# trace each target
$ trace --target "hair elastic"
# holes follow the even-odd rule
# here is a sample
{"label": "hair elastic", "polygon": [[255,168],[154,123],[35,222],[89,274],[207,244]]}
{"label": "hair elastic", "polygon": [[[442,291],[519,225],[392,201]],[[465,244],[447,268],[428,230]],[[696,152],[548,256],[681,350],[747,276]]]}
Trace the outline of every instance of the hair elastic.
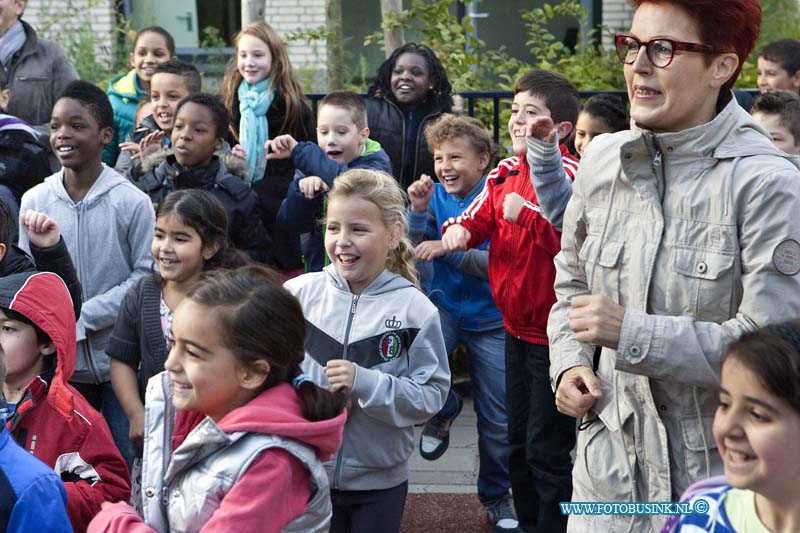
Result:
{"label": "hair elastic", "polygon": [[312,383],[312,381],[311,377],[305,374],[299,374],[292,380],[292,384],[295,389],[298,390],[303,383],[308,381]]}

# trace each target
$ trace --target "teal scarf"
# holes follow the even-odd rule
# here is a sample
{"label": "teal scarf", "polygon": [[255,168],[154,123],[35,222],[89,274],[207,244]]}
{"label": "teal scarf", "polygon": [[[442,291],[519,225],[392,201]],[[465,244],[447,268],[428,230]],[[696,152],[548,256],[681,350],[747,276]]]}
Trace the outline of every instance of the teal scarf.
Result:
{"label": "teal scarf", "polygon": [[239,108],[241,115],[239,126],[240,138],[240,143],[247,152],[248,180],[252,183],[262,179],[266,168],[265,150],[264,145],[270,139],[269,132],[269,127],[266,115],[275,96],[275,91],[271,86],[269,78],[252,85],[243,80],[238,87]]}

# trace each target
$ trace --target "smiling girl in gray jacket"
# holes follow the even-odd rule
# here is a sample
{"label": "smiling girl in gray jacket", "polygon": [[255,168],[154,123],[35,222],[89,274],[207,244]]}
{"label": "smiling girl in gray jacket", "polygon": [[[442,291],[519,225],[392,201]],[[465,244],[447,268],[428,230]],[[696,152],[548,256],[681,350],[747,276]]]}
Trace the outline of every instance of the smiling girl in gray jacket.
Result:
{"label": "smiling girl in gray jacket", "polygon": [[331,499],[333,504],[332,533],[366,531],[399,532],[408,484],[408,459],[414,448],[413,426],[426,421],[442,408],[448,389],[450,374],[437,308],[417,288],[412,249],[404,236],[405,210],[403,194],[393,178],[381,172],[359,169],[339,175],[329,195],[324,245],[332,263],[321,272],[307,274],[288,281],[285,286],[301,301],[307,326],[304,369],[316,383],[351,393],[351,405],[342,446],[334,460],[325,464],[331,484]]}

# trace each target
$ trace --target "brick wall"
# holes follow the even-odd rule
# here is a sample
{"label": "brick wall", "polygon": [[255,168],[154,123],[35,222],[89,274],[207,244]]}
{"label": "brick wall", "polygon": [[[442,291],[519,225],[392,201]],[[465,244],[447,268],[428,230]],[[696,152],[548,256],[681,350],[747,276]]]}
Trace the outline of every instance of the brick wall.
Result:
{"label": "brick wall", "polygon": [[22,18],[34,27],[38,34],[55,41],[67,48],[65,41],[74,30],[86,27],[90,28],[96,40],[95,55],[100,59],[110,60],[115,44],[112,31],[116,23],[116,17],[113,5],[113,0],[35,0],[29,2]]}
{"label": "brick wall", "polygon": [[[326,11],[325,0],[265,0],[265,20],[282,36],[292,31],[316,28],[326,25]],[[301,76],[310,76],[314,78],[315,91],[325,91],[326,57],[326,44],[323,40],[308,43],[304,40],[298,40],[288,46],[289,60]]]}
{"label": "brick wall", "polygon": [[[633,10],[626,0],[604,0],[602,8],[602,22],[609,30],[616,31],[621,28],[625,30],[629,28],[633,14]],[[603,43],[611,47],[613,44],[610,36],[603,33]]]}

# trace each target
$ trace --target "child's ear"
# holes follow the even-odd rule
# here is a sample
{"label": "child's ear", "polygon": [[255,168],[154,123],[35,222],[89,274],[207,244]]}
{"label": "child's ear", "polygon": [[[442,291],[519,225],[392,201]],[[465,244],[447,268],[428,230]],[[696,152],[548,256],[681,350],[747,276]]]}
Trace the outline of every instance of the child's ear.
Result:
{"label": "child's ear", "polygon": [[220,150],[223,145],[225,142],[225,141],[222,137],[218,137],[215,143],[215,151]]}
{"label": "child's ear", "polygon": [[52,342],[48,342],[39,345],[39,353],[45,356],[53,355],[57,352],[55,346]]}
{"label": "child's ear", "polygon": [[8,89],[3,89],[0,93],[0,109],[5,110],[7,107],[10,100],[11,95],[11,91]]}
{"label": "child's ear", "polygon": [[220,249],[220,243],[214,243],[203,247],[202,254],[204,261],[207,261],[213,257]]}
{"label": "child's ear", "polygon": [[480,154],[479,164],[481,168],[482,172],[485,172],[489,164],[491,157],[490,153],[485,151]]}
{"label": "child's ear", "polygon": [[403,224],[401,222],[397,222],[391,227],[389,245],[389,249],[392,250],[396,249],[399,246],[403,236],[404,228]]}
{"label": "child's ear", "polygon": [[7,246],[3,243],[0,243],[0,260],[1,262],[5,255],[7,250]]}
{"label": "child's ear", "polygon": [[370,131],[369,127],[365,127],[361,132],[360,134],[361,144],[365,144],[368,139],[371,132]]}
{"label": "child's ear", "polygon": [[110,143],[113,136],[113,129],[110,127],[104,127],[106,128],[101,128],[99,134],[99,138],[103,145]]}
{"label": "child's ear", "polygon": [[135,67],[135,56],[134,52],[130,52],[129,55],[129,64],[131,67]]}
{"label": "child's ear", "polygon": [[240,365],[239,378],[240,387],[250,390],[254,390],[260,388],[269,376],[270,366],[268,362],[262,358],[258,360],[247,364]]}
{"label": "child's ear", "polygon": [[566,121],[561,121],[556,127],[558,138],[559,140],[563,140],[567,138],[573,129],[573,123]]}

